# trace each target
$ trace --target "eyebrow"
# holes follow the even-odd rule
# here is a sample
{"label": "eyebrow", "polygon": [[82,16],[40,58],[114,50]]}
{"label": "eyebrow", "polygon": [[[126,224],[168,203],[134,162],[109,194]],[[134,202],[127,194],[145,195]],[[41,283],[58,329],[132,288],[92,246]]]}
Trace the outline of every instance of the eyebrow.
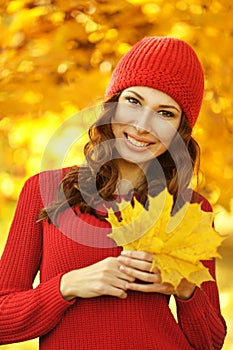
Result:
{"label": "eyebrow", "polygon": [[[176,107],[172,105],[160,105],[157,107],[162,108],[168,108],[177,110],[179,112],[181,111]],[[141,95],[136,92],[132,90],[130,90],[126,91],[134,94],[140,99],[143,101],[145,100]]]}
{"label": "eyebrow", "polygon": [[172,105],[159,105],[160,108],[168,108],[177,110],[179,112],[181,111],[176,107]]}

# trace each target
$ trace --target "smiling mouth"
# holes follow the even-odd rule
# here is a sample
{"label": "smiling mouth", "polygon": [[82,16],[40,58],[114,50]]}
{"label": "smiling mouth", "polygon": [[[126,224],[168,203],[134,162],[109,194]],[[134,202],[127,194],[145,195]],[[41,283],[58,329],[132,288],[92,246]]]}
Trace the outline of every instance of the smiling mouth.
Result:
{"label": "smiling mouth", "polygon": [[125,136],[127,140],[128,142],[129,140],[129,143],[136,147],[143,148],[147,147],[153,143],[148,142],[144,142],[137,140],[131,136],[130,136],[126,133],[125,132]]}

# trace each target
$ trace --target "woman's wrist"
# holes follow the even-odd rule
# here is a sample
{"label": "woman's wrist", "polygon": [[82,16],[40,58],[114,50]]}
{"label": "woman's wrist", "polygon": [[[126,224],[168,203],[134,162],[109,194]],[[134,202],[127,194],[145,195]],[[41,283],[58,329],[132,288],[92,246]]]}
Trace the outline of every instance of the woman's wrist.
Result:
{"label": "woman's wrist", "polygon": [[196,287],[193,287],[195,288],[191,291],[187,291],[189,292],[185,291],[187,292],[183,293],[185,292],[181,293],[177,292],[175,295],[175,297],[176,297],[181,300],[189,300],[194,294]]}
{"label": "woman's wrist", "polygon": [[72,272],[73,271],[66,273],[61,277],[60,284],[60,292],[62,296],[66,301],[70,301],[76,297],[72,291],[72,289],[69,282]]}
{"label": "woman's wrist", "polygon": [[176,293],[174,294],[177,298],[182,300],[186,300],[190,299],[193,295],[195,291],[196,287],[196,285],[192,283],[191,283],[185,279],[183,279],[177,288]]}

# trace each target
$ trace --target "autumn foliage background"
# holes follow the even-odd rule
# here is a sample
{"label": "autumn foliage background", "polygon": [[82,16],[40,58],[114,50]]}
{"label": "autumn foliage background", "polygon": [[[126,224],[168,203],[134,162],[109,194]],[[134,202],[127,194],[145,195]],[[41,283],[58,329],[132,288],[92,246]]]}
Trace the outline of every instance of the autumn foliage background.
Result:
{"label": "autumn foliage background", "polygon": [[[40,170],[43,151],[57,127],[74,114],[86,107],[94,105],[103,95],[112,70],[122,55],[136,42],[144,36],[153,35],[169,35],[184,39],[192,45],[198,54],[204,66],[206,87],[204,101],[199,120],[193,134],[200,144],[202,152],[201,172],[199,178],[199,190],[210,200],[216,214],[215,225],[220,232],[229,234],[221,249],[222,259],[217,262],[217,268],[222,310],[228,325],[228,335],[223,349],[231,350],[233,341],[232,331],[233,325],[231,310],[233,306],[232,266],[233,232],[233,117],[232,113],[233,75],[233,5],[231,0],[199,0],[195,1],[181,0],[122,0],[114,1],[100,0],[96,1],[54,0],[22,0],[8,1],[0,0],[0,187],[0,249],[3,250],[20,189],[27,178]],[[65,133],[60,135],[57,145],[53,150],[53,161],[47,167],[54,168],[63,144],[69,135]],[[37,339],[23,343],[4,346],[1,349],[38,349]],[[80,152],[66,159],[61,165],[72,165],[80,160]],[[84,131],[84,126],[81,121],[76,127]]]}

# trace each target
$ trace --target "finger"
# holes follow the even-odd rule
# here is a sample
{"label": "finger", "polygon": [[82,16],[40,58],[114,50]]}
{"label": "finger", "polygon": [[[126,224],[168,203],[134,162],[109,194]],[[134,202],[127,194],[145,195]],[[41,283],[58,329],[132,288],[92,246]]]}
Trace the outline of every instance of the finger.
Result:
{"label": "finger", "polygon": [[120,263],[126,266],[130,267],[143,271],[150,271],[151,267],[151,262],[150,262],[143,260],[139,260],[131,257],[123,256],[119,256],[117,259]]}
{"label": "finger", "polygon": [[139,270],[123,265],[121,265],[120,268],[120,270],[128,275],[145,282],[152,283],[160,283],[161,281],[161,275],[159,274],[147,272]]}
{"label": "finger", "polygon": [[135,280],[135,278],[134,277],[129,275],[122,271],[120,267],[121,267],[121,265],[118,261],[116,267],[112,272],[110,276],[115,280],[119,281],[120,284],[122,280],[124,283],[125,281],[130,282],[134,282]]}
{"label": "finger", "polygon": [[146,284],[132,283],[128,283],[126,286],[128,290],[132,290],[142,292],[148,293],[153,292],[160,293],[168,295],[170,295],[174,294],[174,289],[170,284],[166,283],[150,283]]}
{"label": "finger", "polygon": [[122,256],[126,256],[132,258],[140,260],[144,260],[150,262],[152,262],[154,257],[154,255],[146,252],[144,251],[127,250],[123,250],[121,253]]}
{"label": "finger", "polygon": [[121,280],[114,276],[109,276],[109,277],[102,280],[101,279],[97,280],[93,286],[91,286],[94,296],[107,295],[115,296],[121,298],[125,298],[127,295],[126,291],[127,289],[127,284],[131,282],[129,282]]}
{"label": "finger", "polygon": [[127,274],[122,271],[121,270],[121,264],[119,267],[119,272],[120,272],[117,276],[118,279],[128,282],[134,282],[135,280],[136,279],[132,276]]}
{"label": "finger", "polygon": [[161,271],[156,267],[154,267],[152,271],[150,270],[152,272],[156,274],[161,274]]}
{"label": "finger", "polygon": [[127,294],[126,291],[120,288],[118,288],[113,286],[109,286],[108,291],[107,290],[106,295],[114,296],[119,298],[123,299],[127,298]]}
{"label": "finger", "polygon": [[[107,286],[108,292],[107,294],[110,295],[116,296],[122,298],[124,298],[126,295],[127,287],[128,283],[132,283],[135,281],[130,281],[126,279],[119,278],[115,276],[109,283]],[[124,276],[126,277],[125,273]]]}

